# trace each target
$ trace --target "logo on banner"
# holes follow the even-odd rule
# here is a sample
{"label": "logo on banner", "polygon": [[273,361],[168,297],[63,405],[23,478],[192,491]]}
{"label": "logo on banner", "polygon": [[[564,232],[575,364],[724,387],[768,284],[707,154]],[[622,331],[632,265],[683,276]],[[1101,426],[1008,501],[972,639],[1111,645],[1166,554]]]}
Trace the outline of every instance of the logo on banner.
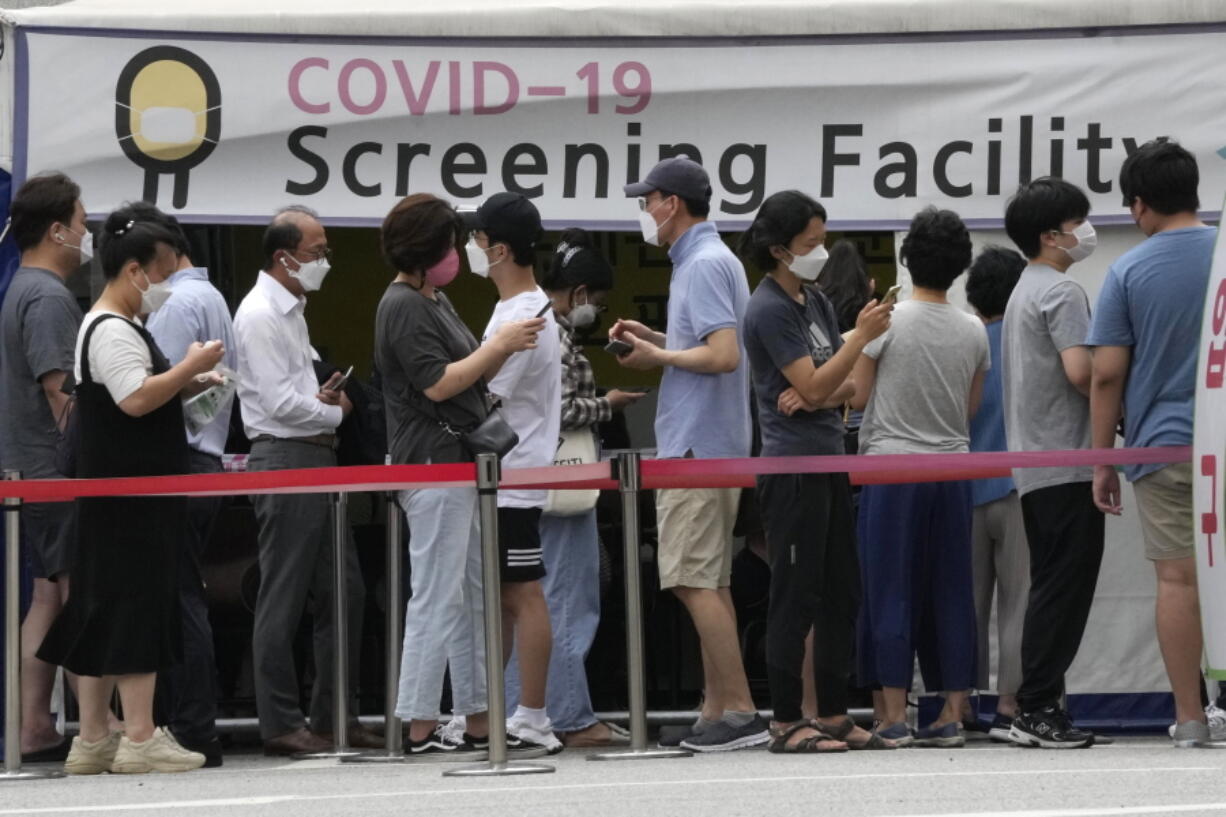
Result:
{"label": "logo on banner", "polygon": [[143,50],[126,64],[118,79],[115,98],[115,123],[117,139],[126,157],[145,171],[142,198],[149,203],[157,204],[160,175],[173,176],[172,204],[177,210],[187,206],[189,171],[203,162],[214,150],[220,137],[221,119],[220,87],[215,74],[205,61],[192,52],[175,46],[161,45]]}

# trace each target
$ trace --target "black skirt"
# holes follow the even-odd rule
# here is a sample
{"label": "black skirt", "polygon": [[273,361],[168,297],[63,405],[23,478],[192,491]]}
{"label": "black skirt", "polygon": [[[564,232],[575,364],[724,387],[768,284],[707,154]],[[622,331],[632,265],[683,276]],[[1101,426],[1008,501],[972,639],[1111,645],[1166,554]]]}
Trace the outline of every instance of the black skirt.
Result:
{"label": "black skirt", "polygon": [[[186,531],[186,498],[78,498],[76,562],[70,576],[70,597],[38,651],[38,657],[81,675],[92,676],[152,673],[170,668],[182,658],[182,637],[177,582],[178,557]],[[97,319],[87,332],[82,351],[82,377],[76,391],[80,441],[78,476],[84,478],[173,475],[189,473],[189,456],[180,401],[177,397],[142,417],[130,417],[115,404],[105,386],[91,381],[88,363],[88,345],[94,327],[111,315]],[[170,366],[149,334],[139,325],[125,321],[142,336],[152,353],[154,375],[166,372]]]}

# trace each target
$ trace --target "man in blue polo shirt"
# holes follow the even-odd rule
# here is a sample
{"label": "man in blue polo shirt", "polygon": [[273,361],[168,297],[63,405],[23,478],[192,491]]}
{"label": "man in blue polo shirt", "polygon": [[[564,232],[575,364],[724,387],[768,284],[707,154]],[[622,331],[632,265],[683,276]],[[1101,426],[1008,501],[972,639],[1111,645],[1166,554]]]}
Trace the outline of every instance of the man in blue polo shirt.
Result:
{"label": "man in blue polo shirt", "polygon": [[[624,367],[643,370],[664,367],[655,426],[660,458],[736,458],[750,455],[749,374],[741,333],[750,294],[744,268],[707,219],[712,190],[707,172],[689,158],[677,157],[659,162],[643,181],[625,186],[626,195],[638,198],[644,241],[655,246],[667,244],[673,269],[669,290],[667,333],[657,332],[637,321],[618,320],[609,335],[632,346],[619,360]],[[660,588],[672,589],[689,611],[701,640],[704,669],[704,705],[699,719],[677,742],[694,751],[725,751],[763,744],[769,739],[767,724],[756,714],[741,658],[730,586],[732,537],[740,489],[684,489],[657,491]]]}
{"label": "man in blue polo shirt", "polygon": [[[1086,344],[1094,347],[1091,395],[1093,446],[1112,449],[1123,408],[1126,446],[1191,446],[1197,359],[1201,323],[1217,231],[1198,220],[1198,169],[1194,156],[1176,143],[1154,141],[1142,146],[1124,162],[1119,180],[1126,207],[1148,239],[1119,258],[1109,269]],[[1133,485],[1148,559],[1154,562],[1157,580],[1156,618],[1158,639],[1175,700],[1176,725],[1172,733],[1175,747],[1190,747],[1226,737],[1221,723],[1212,737],[1200,699],[1202,639],[1194,549],[1191,463],[1172,465],[1133,465],[1124,470]],[[1119,478],[1112,466],[1095,467],[1093,499],[1101,511],[1117,515],[1121,512]]]}

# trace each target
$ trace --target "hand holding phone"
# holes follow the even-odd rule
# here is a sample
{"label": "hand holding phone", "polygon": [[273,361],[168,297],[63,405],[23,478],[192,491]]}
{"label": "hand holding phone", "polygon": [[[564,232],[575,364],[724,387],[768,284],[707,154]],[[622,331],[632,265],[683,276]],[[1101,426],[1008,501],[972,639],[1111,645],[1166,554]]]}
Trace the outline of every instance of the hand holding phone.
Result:
{"label": "hand holding phone", "polygon": [[882,304],[895,304],[902,289],[902,284],[896,284],[887,291],[882,300]]}
{"label": "hand holding phone", "polygon": [[341,376],[339,380],[332,384],[332,378],[328,382],[332,385],[325,385],[325,388],[330,391],[339,392],[343,390],[347,384],[354,370],[354,366],[351,365],[345,373]]}
{"label": "hand holding phone", "polygon": [[604,350],[616,356],[620,357],[629,353],[634,349],[633,345],[624,341],[617,339],[611,339],[608,344],[604,347]]}

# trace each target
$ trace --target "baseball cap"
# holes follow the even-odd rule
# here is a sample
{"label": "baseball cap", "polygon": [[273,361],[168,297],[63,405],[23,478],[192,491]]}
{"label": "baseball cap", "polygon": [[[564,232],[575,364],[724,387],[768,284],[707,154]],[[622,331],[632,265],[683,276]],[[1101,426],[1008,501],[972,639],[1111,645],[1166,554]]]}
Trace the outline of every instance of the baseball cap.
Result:
{"label": "baseball cap", "polygon": [[496,239],[501,239],[519,246],[536,244],[542,233],[542,225],[538,209],[528,198],[519,193],[501,192],[490,197],[474,211],[462,211],[461,215],[466,226],[471,230],[481,230]]}
{"label": "baseball cap", "polygon": [[673,157],[660,162],[653,167],[642,181],[624,186],[624,191],[627,197],[641,197],[653,191],[663,191],[691,200],[708,201],[712,194],[709,175],[701,165],[686,157]]}

